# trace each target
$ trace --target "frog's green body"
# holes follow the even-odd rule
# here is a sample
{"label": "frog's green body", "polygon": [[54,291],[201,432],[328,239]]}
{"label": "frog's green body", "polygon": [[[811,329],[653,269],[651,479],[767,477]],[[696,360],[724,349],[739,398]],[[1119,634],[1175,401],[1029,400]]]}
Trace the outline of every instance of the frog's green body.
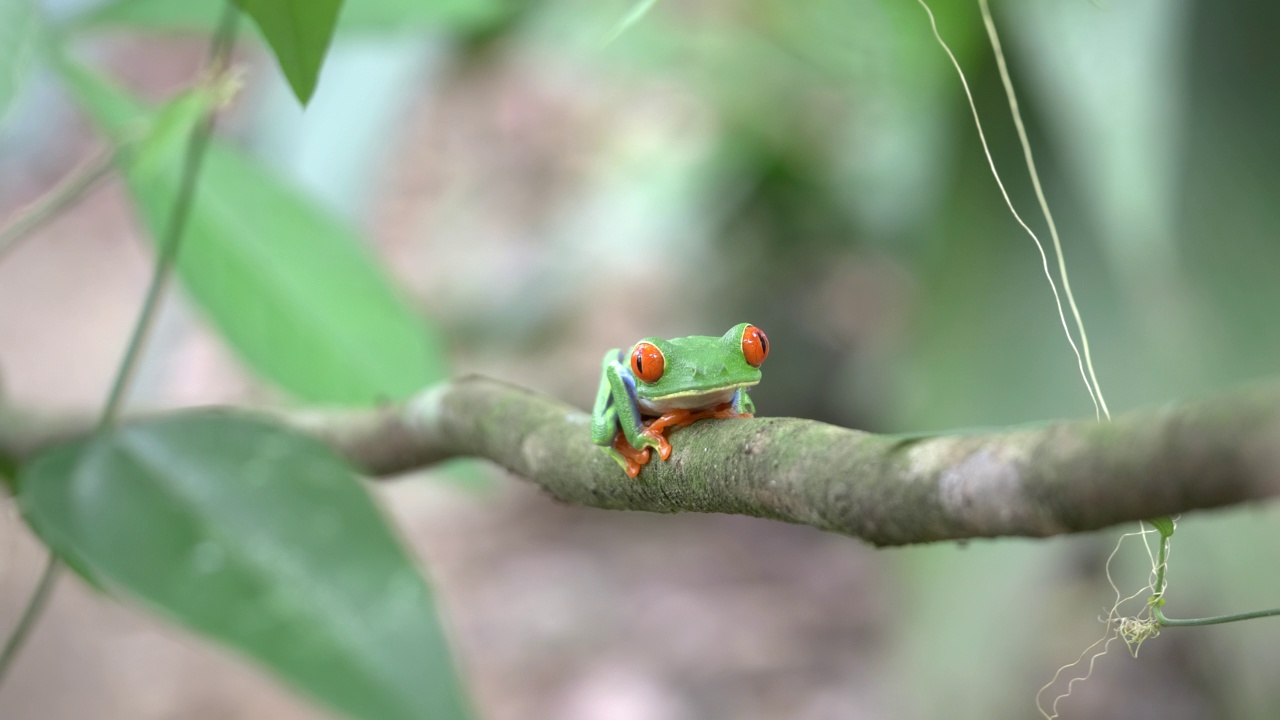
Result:
{"label": "frog's green body", "polygon": [[[668,340],[648,337],[632,347],[630,357],[618,348],[605,354],[602,364],[602,375],[592,416],[592,441],[604,447],[631,475],[639,469],[619,452],[619,431],[631,449],[644,454],[640,464],[647,462],[647,448],[658,448],[665,458],[669,450],[660,429],[650,431],[656,424],[682,426],[702,417],[749,417],[755,410],[746,390],[759,383],[761,376],[759,365],[767,354],[768,342],[763,333],[747,323],[741,323],[720,337],[693,336]],[[647,429],[643,418],[661,418]]]}

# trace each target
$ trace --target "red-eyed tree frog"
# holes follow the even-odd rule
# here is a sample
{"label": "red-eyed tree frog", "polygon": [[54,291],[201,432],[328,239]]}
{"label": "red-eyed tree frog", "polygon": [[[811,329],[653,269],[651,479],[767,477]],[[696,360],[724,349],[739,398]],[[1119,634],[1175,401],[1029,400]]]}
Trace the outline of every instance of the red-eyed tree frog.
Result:
{"label": "red-eyed tree frog", "polygon": [[669,459],[672,447],[664,435],[670,429],[681,428],[705,418],[751,418],[756,408],[746,392],[761,381],[760,367],[770,351],[767,336],[755,326],[742,322],[720,337],[694,336],[667,340],[646,338],[633,345],[628,354],[619,349],[610,350],[604,356],[600,383],[592,415],[592,440],[617,461],[630,477],[635,478],[650,458],[652,448],[656,448],[662,460]]}

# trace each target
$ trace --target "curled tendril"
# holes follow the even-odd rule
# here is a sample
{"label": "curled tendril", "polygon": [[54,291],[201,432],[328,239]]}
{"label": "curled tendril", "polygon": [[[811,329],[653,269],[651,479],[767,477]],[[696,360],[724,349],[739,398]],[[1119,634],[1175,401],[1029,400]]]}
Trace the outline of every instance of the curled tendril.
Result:
{"label": "curled tendril", "polygon": [[1117,632],[1124,641],[1133,657],[1137,657],[1141,645],[1147,640],[1159,636],[1162,626],[1152,617],[1124,617],[1117,620]]}

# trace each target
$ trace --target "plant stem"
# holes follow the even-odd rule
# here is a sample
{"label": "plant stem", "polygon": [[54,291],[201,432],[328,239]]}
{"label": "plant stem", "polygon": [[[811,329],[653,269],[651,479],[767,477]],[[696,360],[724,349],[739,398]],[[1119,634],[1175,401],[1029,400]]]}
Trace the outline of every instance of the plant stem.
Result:
{"label": "plant stem", "polygon": [[1209,617],[1180,619],[1167,617],[1163,613],[1167,551],[1170,540],[1169,536],[1162,535],[1157,564],[1156,593],[1151,597],[1152,616],[1162,627],[1184,627],[1213,625],[1267,617],[1280,616],[1280,608]]}
{"label": "plant stem", "polygon": [[[204,155],[215,125],[215,115],[212,108],[192,130],[183,162],[181,179],[171,215],[157,255],[148,289],[95,431],[97,435],[111,428],[116,421],[136,368],[137,362],[149,334],[180,247],[189,216]],[[0,661],[0,683],[1,685],[30,632],[46,607],[62,563],[50,552],[43,574],[17,625],[6,642]],[[237,7],[228,1],[218,28],[211,45],[209,63],[215,77],[224,74],[229,64],[239,16]]]}
{"label": "plant stem", "polygon": [[0,257],[15,248],[18,242],[48,221],[80,200],[110,173],[121,152],[121,148],[116,146],[94,157],[49,192],[35,201],[32,206],[0,231]]}
{"label": "plant stem", "polygon": [[[179,188],[141,310],[130,337],[124,357],[114,380],[101,418],[100,429],[108,429],[115,422],[136,370],[138,359],[154,324],[154,320],[177,257],[195,195],[196,186],[206,150],[215,124],[215,113],[211,109],[192,131],[185,154]],[[221,76],[227,69],[239,14],[238,9],[229,0],[210,50],[210,63],[213,78]]]}
{"label": "plant stem", "polygon": [[60,569],[61,564],[53,554],[49,553],[46,559],[45,565],[36,587],[17,624],[6,641],[3,649],[0,653],[0,681],[4,677],[47,603]]}
{"label": "plant stem", "polygon": [[1154,587],[1156,591],[1152,597],[1152,604],[1154,608],[1158,608],[1163,601],[1164,592],[1166,583],[1165,576],[1167,564],[1167,556],[1169,545],[1171,541],[1171,536],[1161,533],[1161,537],[1157,561],[1156,571],[1157,575]]}
{"label": "plant stem", "polygon": [[1280,608],[1241,613],[1237,614],[1199,618],[1178,619],[1166,617],[1158,605],[1153,608],[1153,616],[1161,626],[1172,627],[1201,626],[1220,624],[1260,618],[1280,616]]}

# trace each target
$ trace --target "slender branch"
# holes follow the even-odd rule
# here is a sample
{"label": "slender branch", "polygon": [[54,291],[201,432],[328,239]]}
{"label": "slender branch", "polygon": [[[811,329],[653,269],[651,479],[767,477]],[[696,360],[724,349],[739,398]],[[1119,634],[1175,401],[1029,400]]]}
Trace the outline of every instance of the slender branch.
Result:
{"label": "slender branch", "polygon": [[777,418],[699,423],[674,435],[676,451],[668,462],[652,461],[636,480],[630,480],[589,441],[588,416],[534,393],[484,379],[462,379],[428,392],[406,406],[362,415],[327,415],[308,425],[371,475],[396,473],[458,454],[485,457],[536,483],[566,502],[605,508],[665,512],[692,511],[749,514],[800,523],[859,537],[880,546],[1006,535],[1041,536],[1091,530],[1137,519],[1245,502],[1280,494],[1280,383],[1199,402],[1126,415],[1107,425],[1089,421],[1060,422],[1036,429],[903,440],[797,419]]}
{"label": "slender branch", "polygon": [[[273,417],[324,440],[369,476],[392,476],[459,456],[483,457],[540,486],[563,502],[615,510],[734,513],[774,518],[858,537],[881,546],[1000,536],[1042,536],[1087,531],[1141,519],[1250,502],[1280,495],[1280,381],[1204,400],[1118,416],[1112,423],[1067,420],[1029,429],[907,438],[869,434],[801,419],[770,418],[700,422],[673,434],[674,453],[669,461],[653,460],[633,481],[589,439],[589,416],[554,399],[494,380],[472,377],[444,383],[405,403],[370,410],[274,411]],[[20,460],[52,442],[86,432],[76,422],[0,414],[0,452]]]}

